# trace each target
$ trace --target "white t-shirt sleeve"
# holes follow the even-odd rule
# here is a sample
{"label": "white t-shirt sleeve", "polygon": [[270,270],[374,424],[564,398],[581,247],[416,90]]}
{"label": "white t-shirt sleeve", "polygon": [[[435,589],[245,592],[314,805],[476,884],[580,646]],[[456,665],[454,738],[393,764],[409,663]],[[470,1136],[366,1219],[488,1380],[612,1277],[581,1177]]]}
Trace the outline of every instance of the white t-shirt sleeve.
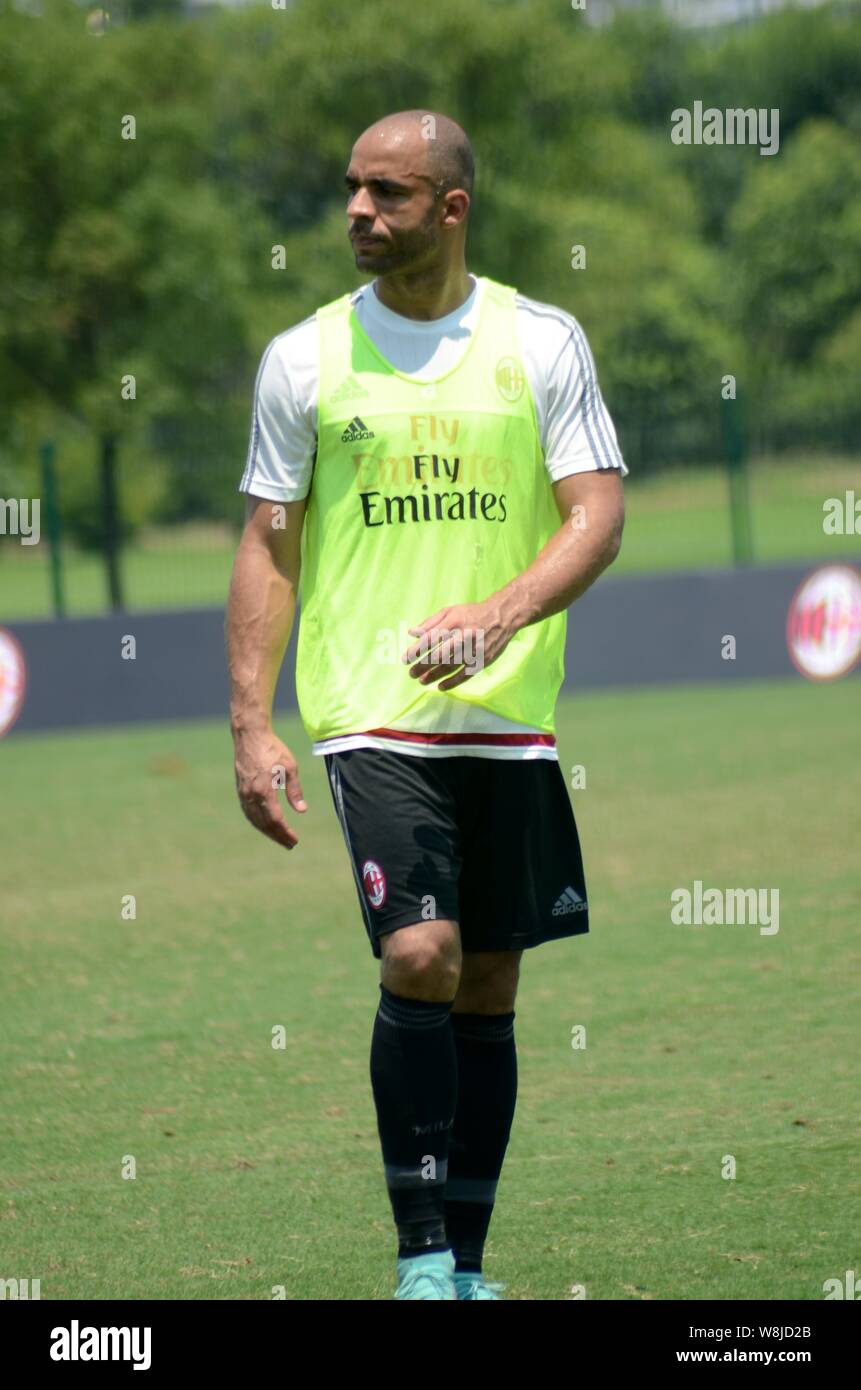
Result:
{"label": "white t-shirt sleeve", "polygon": [[629,472],[620,453],[613,423],[600,392],[594,361],[583,328],[571,315],[555,306],[518,296],[518,325],[528,373],[532,382],[547,470],[553,482],[577,472],[616,470],[624,476]]}
{"label": "white t-shirt sleeve", "polygon": [[319,372],[316,319],[312,317],[272,341],[264,352],[257,375],[248,455],[239,491],[274,501],[296,501],[306,497],[310,488],[316,445],[316,398]]}
{"label": "white t-shirt sleeve", "polygon": [[619,451],[615,429],[600,392],[595,365],[585,334],[575,320],[570,319],[571,329],[557,358],[550,368],[547,382],[546,465],[553,481],[582,471],[616,469],[626,476],[628,470]]}

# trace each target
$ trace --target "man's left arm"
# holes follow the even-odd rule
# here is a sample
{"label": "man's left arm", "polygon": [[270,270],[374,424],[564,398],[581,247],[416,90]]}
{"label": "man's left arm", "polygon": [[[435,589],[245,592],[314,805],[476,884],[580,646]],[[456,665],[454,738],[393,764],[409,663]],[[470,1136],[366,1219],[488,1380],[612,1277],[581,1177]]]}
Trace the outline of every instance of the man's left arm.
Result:
{"label": "man's left arm", "polygon": [[[410,674],[424,684],[439,681],[439,690],[451,690],[497,659],[518,631],[568,608],[614,560],[620,549],[624,518],[622,475],[618,469],[573,473],[552,485],[562,524],[527,569],[481,603],[450,606],[425,620],[420,626],[409,630],[421,639],[406,650],[403,659],[411,664]],[[463,651],[481,651],[481,663],[463,667]]]}

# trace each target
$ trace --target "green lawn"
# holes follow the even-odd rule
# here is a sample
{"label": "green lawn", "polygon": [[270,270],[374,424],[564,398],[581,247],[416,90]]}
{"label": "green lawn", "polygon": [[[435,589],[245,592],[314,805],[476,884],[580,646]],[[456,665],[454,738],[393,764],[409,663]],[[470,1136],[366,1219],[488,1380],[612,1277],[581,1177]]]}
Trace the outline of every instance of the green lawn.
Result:
{"label": "green lawn", "polygon": [[[733,559],[727,480],[721,469],[684,469],[641,482],[633,474],[626,483],[627,520],[623,547],[614,571],[619,574],[732,565]],[[828,459],[763,462],[751,468],[750,491],[755,561],[762,563],[812,560],[861,552],[860,536],[834,537],[823,533],[823,501],[853,488],[861,498],[861,466],[855,461]],[[122,564],[127,604],[132,610],[220,605],[226,600],[235,541],[226,527],[188,527],[154,533],[125,551]],[[51,613],[51,584],[46,546],[25,547],[7,537],[0,540],[0,622],[47,616]],[[67,610],[73,615],[106,611],[105,570],[100,558],[71,551],[63,552]],[[242,506],[237,498],[237,518]]]}
{"label": "green lawn", "polygon": [[[394,1250],[368,1079],[368,1049],[378,981],[321,766],[294,719],[280,725],[298,755],[310,810],[301,821],[299,846],[290,856],[255,834],[235,806],[227,728],[209,723],[7,739],[0,752],[7,816],[0,870],[6,956],[0,982],[5,1091],[0,1166],[0,1274],[42,1279],[42,1298],[268,1299],[277,1284],[292,1298],[391,1298]],[[528,953],[516,1012],[521,1094],[486,1267],[514,1299],[565,1299],[581,1283],[590,1299],[821,1299],[823,1281],[861,1268],[858,1157],[859,881],[857,871],[857,680],[822,686],[797,681],[581,696],[560,706],[560,762],[585,765],[588,787],[575,793],[593,909],[591,935]],[[779,888],[780,932],[764,937],[755,926],[671,926],[670,893],[698,879],[708,886]],[[570,1048],[574,1025],[587,1026],[587,1049]],[[136,895],[136,920],[121,919],[121,898]],[[286,1028],[287,1050],[271,1048],[274,1026]],[[725,1155],[736,1158],[736,1180],[720,1177]],[[137,1160],[135,1180],[120,1177],[127,1155]]]}
{"label": "green lawn", "polygon": [[[636,572],[728,566],[734,564],[727,474],[714,469],[673,471],[639,483],[632,475],[625,483],[627,517],[623,546],[613,572]],[[843,498],[850,489],[861,499],[861,462],[829,459],[808,462],[795,459],[754,465],[750,471],[749,489],[754,562],[764,564],[825,559],[833,555],[861,554],[861,535],[833,536],[823,532],[823,503],[830,497]]]}

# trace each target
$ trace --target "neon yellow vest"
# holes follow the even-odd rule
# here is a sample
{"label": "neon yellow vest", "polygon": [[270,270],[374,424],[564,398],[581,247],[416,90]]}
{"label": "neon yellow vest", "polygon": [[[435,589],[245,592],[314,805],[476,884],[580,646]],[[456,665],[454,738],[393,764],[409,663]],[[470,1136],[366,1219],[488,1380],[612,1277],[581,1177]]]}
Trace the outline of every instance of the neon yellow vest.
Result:
{"label": "neon yellow vest", "polygon": [[447,606],[482,601],[526,569],[560,524],[541,448],[534,403],[522,362],[516,327],[515,290],[486,278],[479,321],[463,357],[452,371],[426,385],[397,371],[382,357],[353,314],[348,294],[319,309],[320,367],[317,451],[303,534],[296,691],[305,728],[313,741],[384,727],[429,701],[455,699],[478,705],[504,717],[553,734],[555,702],[562,679],[566,613],[561,613],[518,631],[502,655],[451,693],[419,685],[399,658],[415,640],[407,631]]}

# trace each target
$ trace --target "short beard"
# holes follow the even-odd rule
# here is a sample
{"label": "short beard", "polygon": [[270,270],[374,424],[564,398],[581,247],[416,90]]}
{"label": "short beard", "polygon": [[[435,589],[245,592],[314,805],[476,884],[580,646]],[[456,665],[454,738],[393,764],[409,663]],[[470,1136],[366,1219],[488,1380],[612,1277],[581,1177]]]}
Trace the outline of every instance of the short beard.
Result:
{"label": "short beard", "polygon": [[[356,263],[358,268],[379,274],[402,273],[408,275],[412,269],[420,275],[432,260],[438,245],[438,240],[431,213],[425,223],[401,237],[397,245],[389,250],[369,254],[356,250]],[[366,259],[368,264],[363,267],[360,263],[360,258]]]}

